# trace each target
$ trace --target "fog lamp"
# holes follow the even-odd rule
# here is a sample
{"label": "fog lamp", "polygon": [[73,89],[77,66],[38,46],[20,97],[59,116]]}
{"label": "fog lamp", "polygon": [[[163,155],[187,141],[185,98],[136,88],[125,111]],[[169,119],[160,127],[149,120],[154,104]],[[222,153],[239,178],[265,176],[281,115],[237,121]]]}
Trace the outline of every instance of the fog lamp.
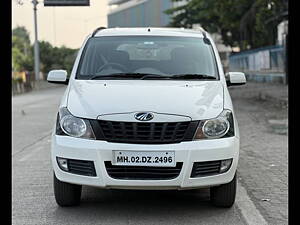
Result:
{"label": "fog lamp", "polygon": [[220,173],[224,173],[224,172],[228,171],[232,163],[232,159],[228,159],[226,160],[222,160],[221,162]]}
{"label": "fog lamp", "polygon": [[61,169],[65,171],[68,171],[68,166],[67,159],[63,158],[57,157],[57,161],[60,168]]}

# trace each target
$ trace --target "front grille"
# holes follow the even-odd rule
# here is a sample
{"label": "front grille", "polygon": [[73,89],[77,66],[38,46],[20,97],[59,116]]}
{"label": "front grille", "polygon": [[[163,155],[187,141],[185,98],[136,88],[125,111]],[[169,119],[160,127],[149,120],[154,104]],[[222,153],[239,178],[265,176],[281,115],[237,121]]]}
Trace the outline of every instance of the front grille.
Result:
{"label": "front grille", "polygon": [[153,144],[174,143],[178,143],[182,141],[188,141],[192,140],[199,121],[187,122],[178,122],[162,123],[140,122],[127,122],[109,121],[99,120],[97,121],[92,121],[91,123],[95,134],[97,139],[104,140],[111,142],[128,143]]}
{"label": "front grille", "polygon": [[214,161],[198,162],[194,162],[192,171],[191,175],[192,179],[193,177],[197,177],[213,175],[219,174],[220,172],[221,161],[219,159],[218,161]]}
{"label": "front grille", "polygon": [[162,180],[173,179],[179,176],[183,164],[182,162],[178,162],[176,163],[176,167],[157,167],[135,166],[118,166],[112,165],[110,161],[106,161],[105,164],[107,172],[109,176],[116,179],[137,180]]}
{"label": "front grille", "polygon": [[81,175],[90,176],[96,176],[95,168],[94,166],[94,162],[92,161],[80,160],[68,159],[67,164],[68,162],[68,172]]}

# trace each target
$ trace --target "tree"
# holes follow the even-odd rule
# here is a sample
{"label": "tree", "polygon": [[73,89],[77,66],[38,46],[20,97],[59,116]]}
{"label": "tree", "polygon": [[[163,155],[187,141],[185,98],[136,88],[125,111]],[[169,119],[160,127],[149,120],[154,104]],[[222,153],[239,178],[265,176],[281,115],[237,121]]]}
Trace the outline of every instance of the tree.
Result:
{"label": "tree", "polygon": [[[41,70],[46,75],[50,70],[55,69],[66,69],[70,75],[74,61],[76,57],[77,49],[71,49],[64,46],[60,47],[53,47],[49,42],[45,41],[39,41],[40,58]],[[13,66],[14,70],[19,71],[25,71],[23,70],[33,71],[33,47],[30,42],[29,32],[23,27],[16,27],[12,32],[12,58]]]}
{"label": "tree", "polygon": [[24,26],[19,26],[15,28],[14,28],[12,32],[12,35],[15,36],[16,36],[24,40],[24,42],[31,44],[30,43],[30,38],[29,33]]}
{"label": "tree", "polygon": [[18,71],[22,71],[26,70],[31,71],[33,70],[33,50],[31,44],[30,46],[30,41],[29,34],[25,28],[23,27],[16,27],[12,32],[12,61],[14,70]]}
{"label": "tree", "polygon": [[53,66],[51,65],[55,64],[56,59],[57,60],[54,55],[54,52],[53,47],[49,42],[45,41],[39,41],[40,59],[40,64],[41,62],[40,68],[43,73],[48,73],[51,69],[52,71]]}
{"label": "tree", "polygon": [[68,74],[70,74],[76,57],[77,49],[71,49],[64,46],[60,47],[61,48],[55,47],[53,49],[53,57],[55,60],[52,65],[52,69],[63,69],[67,70]]}
{"label": "tree", "polygon": [[[238,46],[242,49],[252,48],[275,44],[276,40],[276,35],[277,25],[286,15],[288,7],[287,0],[224,0],[220,1],[212,0],[189,0],[186,5],[181,6],[166,10],[166,13],[172,16],[172,20],[169,26],[191,28],[193,24],[201,24],[208,32],[221,34],[224,44],[234,47]],[[181,0],[172,0],[174,2]]]}

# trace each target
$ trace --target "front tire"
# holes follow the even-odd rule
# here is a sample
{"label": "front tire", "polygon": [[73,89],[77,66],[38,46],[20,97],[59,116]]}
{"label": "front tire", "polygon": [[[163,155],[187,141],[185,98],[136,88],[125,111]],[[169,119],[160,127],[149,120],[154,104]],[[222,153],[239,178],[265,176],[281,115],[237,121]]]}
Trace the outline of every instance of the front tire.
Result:
{"label": "front tire", "polygon": [[232,206],[233,205],[235,201],[236,191],[236,183],[237,185],[236,178],[236,174],[233,179],[230,183],[220,185],[220,186],[210,188],[210,198],[213,205],[219,207],[224,207],[228,208]]}
{"label": "front tire", "polygon": [[80,204],[81,193],[82,187],[81,185],[77,185],[63,182],[57,179],[55,175],[56,174],[53,174],[54,182],[54,191],[55,199],[58,205],[63,207],[68,206],[75,206]]}

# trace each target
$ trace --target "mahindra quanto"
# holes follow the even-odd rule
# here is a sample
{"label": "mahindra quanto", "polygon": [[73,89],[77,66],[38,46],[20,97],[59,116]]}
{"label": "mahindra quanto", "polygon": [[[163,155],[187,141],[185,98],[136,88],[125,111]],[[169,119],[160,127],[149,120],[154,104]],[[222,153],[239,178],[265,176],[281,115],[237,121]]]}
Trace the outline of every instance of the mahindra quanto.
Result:
{"label": "mahindra quanto", "polygon": [[236,173],[238,164],[240,140],[238,125],[227,86],[245,84],[246,80],[244,73],[234,72],[224,73],[218,52],[210,35],[203,28],[198,30],[170,28],[99,28],[87,37],[78,53],[70,77],[65,70],[51,70],[47,78],[49,82],[68,84],[60,104],[52,135],[51,157],[54,173],[54,191],[56,202],[61,206],[79,205],[83,185],[107,189],[137,189],[152,190],[191,189],[210,188],[210,199],[215,206],[229,207],[234,204],[236,192]]}

